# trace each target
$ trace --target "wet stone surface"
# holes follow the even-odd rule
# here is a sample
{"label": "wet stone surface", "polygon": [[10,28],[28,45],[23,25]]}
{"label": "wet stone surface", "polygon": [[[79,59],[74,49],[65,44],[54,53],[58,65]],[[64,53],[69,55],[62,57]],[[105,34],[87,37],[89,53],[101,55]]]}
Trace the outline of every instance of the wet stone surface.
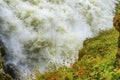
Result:
{"label": "wet stone surface", "polygon": [[[2,43],[0,42],[0,80],[12,80],[15,79],[15,80],[22,80],[20,78],[21,76],[20,72],[16,68],[13,64],[5,64],[5,60],[4,60],[7,55],[6,56],[5,48]],[[12,78],[14,78],[12,79]]]}

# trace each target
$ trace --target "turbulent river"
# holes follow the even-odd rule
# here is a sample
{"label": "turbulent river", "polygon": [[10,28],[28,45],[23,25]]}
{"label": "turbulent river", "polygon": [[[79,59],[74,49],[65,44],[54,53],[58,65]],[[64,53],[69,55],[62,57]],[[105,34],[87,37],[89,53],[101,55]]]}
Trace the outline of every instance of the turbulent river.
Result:
{"label": "turbulent river", "polygon": [[70,64],[75,62],[75,61],[78,57],[78,53],[81,48],[82,48],[83,44],[83,42],[86,38],[95,36],[97,34],[102,30],[106,30],[112,28],[112,21],[114,9],[114,6],[115,0],[0,0],[0,39],[5,47],[7,55],[5,64],[11,64],[15,65],[18,70],[25,75],[30,73],[35,70],[34,69],[38,68],[41,72],[43,72],[49,69],[63,65],[69,66]]}

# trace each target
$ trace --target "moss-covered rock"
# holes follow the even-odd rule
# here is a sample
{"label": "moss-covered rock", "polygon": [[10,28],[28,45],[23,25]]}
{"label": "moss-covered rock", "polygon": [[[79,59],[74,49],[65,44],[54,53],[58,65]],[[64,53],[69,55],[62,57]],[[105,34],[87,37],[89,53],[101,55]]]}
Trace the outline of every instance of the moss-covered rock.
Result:
{"label": "moss-covered rock", "polygon": [[119,33],[120,31],[120,14],[118,14],[114,16],[113,20],[113,24],[115,28]]}

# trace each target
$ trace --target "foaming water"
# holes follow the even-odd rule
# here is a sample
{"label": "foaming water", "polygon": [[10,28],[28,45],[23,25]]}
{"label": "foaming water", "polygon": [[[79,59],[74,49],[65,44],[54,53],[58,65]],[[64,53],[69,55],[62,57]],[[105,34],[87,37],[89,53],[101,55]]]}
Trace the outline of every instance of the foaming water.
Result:
{"label": "foaming water", "polygon": [[6,64],[14,64],[22,73],[27,74],[34,70],[37,66],[41,72],[45,71],[50,68],[54,68],[55,66],[64,65],[68,66],[76,60],[78,56],[78,51],[82,48],[83,42],[86,38],[91,37],[92,37],[97,34],[100,30],[104,30],[112,28],[112,21],[114,6],[114,0],[1,0],[0,3],[0,39],[3,43],[6,48],[7,54],[7,60]]}

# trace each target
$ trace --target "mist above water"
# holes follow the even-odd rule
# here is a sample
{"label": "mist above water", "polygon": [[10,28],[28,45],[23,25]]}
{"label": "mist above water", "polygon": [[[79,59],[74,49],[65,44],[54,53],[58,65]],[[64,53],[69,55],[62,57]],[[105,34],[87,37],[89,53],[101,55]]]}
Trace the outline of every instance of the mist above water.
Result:
{"label": "mist above water", "polygon": [[83,44],[83,42],[86,38],[95,36],[97,34],[102,30],[106,30],[112,28],[112,20],[115,0],[0,0],[0,39],[3,43],[6,48],[7,55],[6,60],[7,58],[6,64],[12,64],[16,66],[18,70],[20,70],[22,73],[27,74],[34,70],[37,66],[41,72],[48,70],[49,68],[53,68],[56,66],[64,65],[68,66],[75,61],[78,57],[78,51],[82,48]]}

